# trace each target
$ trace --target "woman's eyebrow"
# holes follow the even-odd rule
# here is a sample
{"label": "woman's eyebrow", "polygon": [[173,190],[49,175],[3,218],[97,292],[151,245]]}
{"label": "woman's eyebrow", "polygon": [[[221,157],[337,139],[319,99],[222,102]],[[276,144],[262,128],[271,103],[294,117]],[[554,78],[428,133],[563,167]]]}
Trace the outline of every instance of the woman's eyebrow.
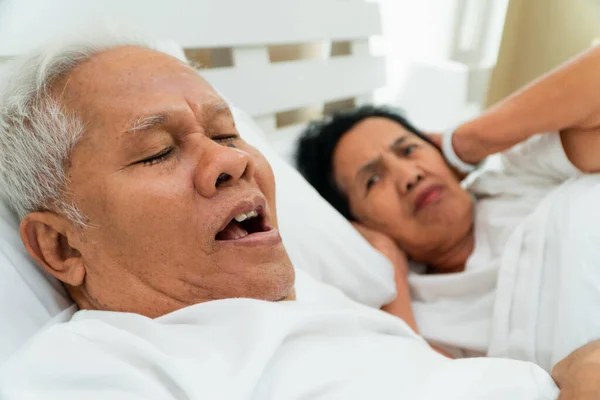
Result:
{"label": "woman's eyebrow", "polygon": [[380,165],[382,161],[382,157],[378,157],[370,161],[361,167],[356,174],[355,179],[355,180],[359,181],[363,175],[365,175],[369,174],[379,168]]}
{"label": "woman's eyebrow", "polygon": [[402,144],[403,142],[407,140],[409,136],[407,135],[405,135],[395,140],[389,147],[391,150],[396,148]]}
{"label": "woman's eyebrow", "polygon": [[[356,174],[355,180],[359,180],[363,175],[369,174],[379,168],[382,161],[381,156],[370,161],[361,167]],[[400,145],[409,138],[409,135],[403,135],[395,140],[389,147],[390,150],[393,150]]]}

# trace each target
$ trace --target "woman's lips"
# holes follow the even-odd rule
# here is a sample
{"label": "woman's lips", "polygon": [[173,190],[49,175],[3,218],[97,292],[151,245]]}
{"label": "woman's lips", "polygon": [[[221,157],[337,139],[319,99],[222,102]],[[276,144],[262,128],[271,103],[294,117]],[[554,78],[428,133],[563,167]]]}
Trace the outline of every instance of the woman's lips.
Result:
{"label": "woman's lips", "polygon": [[415,213],[419,212],[422,209],[428,205],[438,201],[441,197],[442,191],[442,187],[438,185],[434,185],[425,189],[420,193],[418,195],[415,201]]}

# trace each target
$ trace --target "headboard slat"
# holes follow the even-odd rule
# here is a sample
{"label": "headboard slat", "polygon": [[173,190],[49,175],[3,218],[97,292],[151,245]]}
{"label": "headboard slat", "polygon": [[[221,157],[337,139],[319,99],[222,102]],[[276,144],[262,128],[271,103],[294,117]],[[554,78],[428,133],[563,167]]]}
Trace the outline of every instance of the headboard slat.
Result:
{"label": "headboard slat", "polygon": [[223,93],[233,103],[253,116],[260,116],[289,110],[314,104],[316,99],[324,102],[343,99],[369,93],[385,84],[385,66],[383,57],[345,56],[322,60],[312,60],[276,63],[265,66],[253,66],[205,70],[202,75]]}
{"label": "headboard slat", "polygon": [[35,14],[28,8],[16,1],[9,3],[10,7],[4,12],[0,12],[0,56],[19,54],[39,41],[38,37],[47,37],[63,27],[92,24],[104,21],[111,26],[127,28],[153,38],[179,43],[183,48],[208,48],[299,43],[324,40],[344,41],[370,37],[381,33],[381,27],[378,4],[355,0],[336,1],[330,0],[204,0],[200,1],[180,0],[170,0],[166,2],[151,2],[144,0],[104,0],[100,1],[55,0],[46,2],[38,2]]}

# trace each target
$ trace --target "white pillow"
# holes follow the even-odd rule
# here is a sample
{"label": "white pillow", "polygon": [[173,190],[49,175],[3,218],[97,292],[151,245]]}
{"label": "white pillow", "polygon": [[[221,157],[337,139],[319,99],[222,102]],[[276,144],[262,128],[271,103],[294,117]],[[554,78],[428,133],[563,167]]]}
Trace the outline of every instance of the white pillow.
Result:
{"label": "white pillow", "polygon": [[72,303],[59,283],[48,275],[31,260],[23,246],[18,233],[18,220],[0,200],[0,364],[18,348],[25,340],[31,336],[63,309]]}
{"label": "white pillow", "polygon": [[[248,142],[262,151],[272,165],[276,177],[278,210],[280,228],[284,243],[295,267],[304,270],[314,278],[337,287],[350,297],[364,304],[378,308],[392,300],[395,295],[393,269],[387,260],[364,240],[339,213],[330,206],[296,171],[277,156],[267,143],[259,128],[247,114],[234,109],[236,121],[241,134]],[[21,242],[18,232],[18,221],[0,201],[0,364],[39,329],[72,303],[59,282],[49,276],[29,258]]]}

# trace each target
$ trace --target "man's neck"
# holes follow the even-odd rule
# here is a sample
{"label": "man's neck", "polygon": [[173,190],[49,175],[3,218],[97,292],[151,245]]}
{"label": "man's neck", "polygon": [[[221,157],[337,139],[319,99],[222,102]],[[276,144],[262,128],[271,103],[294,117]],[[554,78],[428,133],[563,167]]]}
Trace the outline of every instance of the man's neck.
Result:
{"label": "man's neck", "polygon": [[439,254],[434,255],[428,262],[430,272],[438,274],[445,273],[452,273],[464,271],[466,262],[474,250],[475,242],[473,231],[471,230],[468,234],[450,248],[445,250]]}

